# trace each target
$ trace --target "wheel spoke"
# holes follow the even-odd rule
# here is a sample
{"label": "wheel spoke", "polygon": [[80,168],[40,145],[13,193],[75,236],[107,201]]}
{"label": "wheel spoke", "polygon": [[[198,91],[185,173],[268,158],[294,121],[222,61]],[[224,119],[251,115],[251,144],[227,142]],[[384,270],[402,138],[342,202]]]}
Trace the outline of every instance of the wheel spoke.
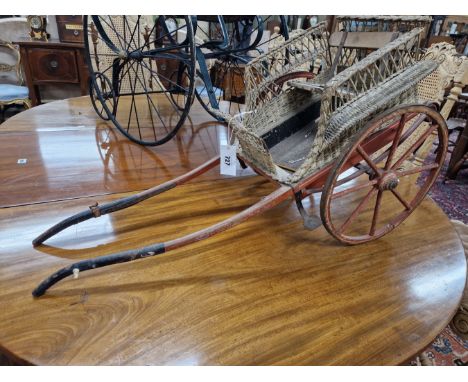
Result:
{"label": "wheel spoke", "polygon": [[359,184],[357,185],[344,190],[333,194],[331,199],[336,199],[365,188],[375,185],[378,181],[374,179],[365,183]]}
{"label": "wheel spoke", "polygon": [[368,164],[374,171],[376,175],[379,175],[381,171],[368,155],[363,148],[359,145],[358,145],[356,149],[361,156]]}
{"label": "wheel spoke", "polygon": [[437,124],[432,124],[427,130],[424,134],[422,134],[420,138],[412,145],[405,152],[397,161],[391,168],[393,169],[397,169],[404,161],[408,159],[412,152],[413,153],[427,138],[438,126]]}
{"label": "wheel spoke", "polygon": [[141,61],[141,64],[150,72],[152,76],[160,78],[166,81],[170,84],[174,86],[174,88],[177,88],[182,91],[187,92],[187,89],[172,81],[171,79],[164,76],[161,73],[157,72],[148,66],[145,61]]}
{"label": "wheel spoke", "polygon": [[[153,117],[152,109],[148,98],[149,98],[147,93],[147,100],[148,108],[150,114],[151,122],[153,130],[155,140],[157,140],[157,139],[154,122]],[[146,91],[147,92],[146,83],[146,78],[143,71],[142,65],[139,62],[138,65],[139,69],[140,69],[144,84],[144,87]]]}
{"label": "wheel spoke", "polygon": [[387,170],[390,168],[393,158],[398,146],[399,141],[403,131],[404,126],[406,122],[406,115],[402,113],[399,124],[395,133],[395,136],[392,143],[391,149],[386,161],[384,169]]}
{"label": "wheel spoke", "polygon": [[[165,35],[158,36],[153,40],[148,43],[148,45],[152,45],[157,43],[155,42],[161,41],[166,37],[174,34],[177,39],[177,33],[178,31],[183,29],[183,28],[187,27],[187,24],[183,24],[183,25],[175,29],[174,30],[164,34]],[[177,46],[179,46],[178,44]],[[176,48],[175,46],[174,48]],[[154,27],[153,28],[154,30]]]}
{"label": "wheel spoke", "polygon": [[391,189],[392,194],[396,197],[405,208],[407,210],[411,210],[411,205],[406,202],[401,195],[396,189]]}
{"label": "wheel spoke", "polygon": [[369,234],[370,236],[374,236],[378,218],[383,192],[382,190],[379,190],[377,195],[376,202],[373,215],[372,222]]}
{"label": "wheel spoke", "polygon": [[[159,112],[158,108],[156,106],[153,101],[148,92],[145,93],[145,94],[147,98],[151,103],[163,126],[167,132],[169,131],[165,123],[163,118]],[[141,86],[145,87],[144,86],[139,78],[140,77],[137,77],[141,85]],[[166,96],[168,95],[164,92],[164,93]],[[143,63],[143,62],[144,61],[140,62]]]}
{"label": "wheel spoke", "polygon": [[[181,116],[181,112],[180,112],[179,108],[171,98],[171,97],[168,96],[167,91],[162,92],[169,102],[174,108],[174,109],[179,116]],[[145,68],[151,72],[151,75],[153,75],[154,71],[148,67],[144,61],[141,61],[141,62]],[[186,89],[176,84],[175,85],[184,90],[185,93],[186,91]],[[166,79],[166,78],[156,73],[156,76],[158,76],[164,79]]]}
{"label": "wheel spoke", "polygon": [[344,184],[362,175],[366,172],[367,168],[367,166],[365,169],[361,168],[359,168],[353,173],[340,180],[337,181],[335,185],[335,188]]}
{"label": "wheel spoke", "polygon": [[[127,25],[129,33],[130,31],[131,33],[130,40],[128,43],[127,48],[127,52],[133,51],[137,46],[138,44],[134,41],[136,30],[137,32],[137,26],[139,30],[139,25],[140,17],[142,16],[138,16],[137,22],[136,22],[132,33],[131,31],[131,27],[127,20],[127,18],[128,17],[124,16],[124,31],[125,29],[125,25]],[[135,43],[133,47],[132,45],[132,41],[133,42]]]}
{"label": "wheel spoke", "polygon": [[[119,42],[121,49],[124,49],[124,45],[125,39],[122,35],[118,33],[116,28],[112,20],[112,16],[109,16],[109,21],[110,21],[112,25],[109,24],[103,17],[99,17],[99,19],[105,23],[115,34]],[[125,27],[124,30],[125,32]]]}
{"label": "wheel spoke", "polygon": [[407,170],[401,171],[397,171],[396,173],[398,177],[402,177],[425,171],[434,169],[439,168],[439,164],[435,163],[433,163],[431,164],[417,167]]}
{"label": "wheel spoke", "polygon": [[377,188],[372,188],[367,194],[361,201],[357,207],[356,207],[352,213],[340,228],[338,231],[341,235],[344,231],[349,225],[357,216],[362,210],[368,202],[373,195],[377,192]]}
{"label": "wheel spoke", "polygon": [[[140,139],[141,140],[142,139],[140,127],[139,118],[137,110],[137,103],[138,102],[134,101],[136,86],[137,78],[141,84],[141,80],[139,80],[139,77],[137,71],[133,66],[132,69],[133,71],[135,76],[133,89],[132,93],[132,100],[134,107],[136,119],[136,122]],[[138,62],[137,65],[138,67]]]}
{"label": "wheel spoke", "polygon": [[[129,74],[129,83],[131,90],[131,95],[132,99],[130,107],[130,110],[128,118],[127,127],[127,134],[129,131],[130,127],[131,117],[133,112],[133,108],[135,101],[134,97],[135,89],[133,85],[132,87],[132,81],[130,75],[130,71]],[[135,62],[132,62],[130,65],[132,66],[132,70]],[[136,81],[136,76],[135,79]]]}

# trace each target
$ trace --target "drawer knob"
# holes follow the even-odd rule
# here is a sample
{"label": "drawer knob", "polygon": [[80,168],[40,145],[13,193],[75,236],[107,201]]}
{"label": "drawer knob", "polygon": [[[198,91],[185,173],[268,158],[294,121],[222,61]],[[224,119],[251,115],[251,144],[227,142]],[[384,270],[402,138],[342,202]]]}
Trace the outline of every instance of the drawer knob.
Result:
{"label": "drawer knob", "polygon": [[51,60],[50,62],[50,66],[54,69],[56,69],[58,66],[58,61],[56,60]]}
{"label": "drawer knob", "polygon": [[73,32],[74,36],[78,36],[79,35],[79,31],[78,30],[74,30]]}

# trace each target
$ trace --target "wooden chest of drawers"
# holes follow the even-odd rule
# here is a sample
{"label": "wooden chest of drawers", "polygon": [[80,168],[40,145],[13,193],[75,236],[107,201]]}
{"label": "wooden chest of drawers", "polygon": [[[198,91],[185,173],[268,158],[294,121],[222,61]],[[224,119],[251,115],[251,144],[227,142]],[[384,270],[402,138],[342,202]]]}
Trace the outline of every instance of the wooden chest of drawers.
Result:
{"label": "wooden chest of drawers", "polygon": [[62,16],[55,16],[60,40],[62,42],[81,43],[82,45],[84,41],[83,34],[83,16],[79,15],[66,15]]}
{"label": "wooden chest of drawers", "polygon": [[41,41],[22,40],[15,43],[20,46],[21,60],[29,93],[33,106],[40,105],[41,99],[39,85],[43,85],[59,83],[77,84],[80,88],[82,96],[88,94],[88,71],[85,59],[83,44],[69,43],[64,43],[57,40]]}

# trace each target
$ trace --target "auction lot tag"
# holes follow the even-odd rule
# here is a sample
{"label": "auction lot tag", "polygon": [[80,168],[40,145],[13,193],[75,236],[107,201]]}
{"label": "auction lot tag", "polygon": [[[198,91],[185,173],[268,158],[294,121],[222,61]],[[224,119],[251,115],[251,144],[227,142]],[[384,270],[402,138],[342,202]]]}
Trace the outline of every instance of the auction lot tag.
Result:
{"label": "auction lot tag", "polygon": [[220,144],[220,174],[225,175],[236,176],[237,156],[236,154],[237,150],[237,145]]}

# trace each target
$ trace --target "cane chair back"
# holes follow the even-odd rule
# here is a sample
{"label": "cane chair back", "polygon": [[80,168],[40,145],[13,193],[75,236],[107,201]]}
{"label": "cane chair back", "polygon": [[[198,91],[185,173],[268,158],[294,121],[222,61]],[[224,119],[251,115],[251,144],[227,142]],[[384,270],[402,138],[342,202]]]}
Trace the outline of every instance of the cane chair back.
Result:
{"label": "cane chair back", "polygon": [[[89,31],[88,36],[89,51],[93,72],[103,72],[109,79],[112,84],[119,83],[119,88],[118,92],[120,95],[127,94],[143,93],[146,89],[151,89],[155,91],[166,90],[157,76],[151,76],[151,70],[154,74],[158,72],[158,68],[150,58],[143,58],[141,64],[146,68],[137,73],[138,67],[129,64],[119,72],[119,78],[114,79],[113,64],[117,54],[101,39],[92,19],[89,19],[88,24]],[[101,24],[105,32],[113,44],[124,51],[128,48],[122,45],[129,41],[135,49],[142,46],[155,39],[146,34],[152,29],[154,22],[150,17],[126,16],[125,18],[121,16],[110,15],[108,16],[100,16]],[[140,23],[140,33],[132,33],[135,29],[136,23]],[[95,84],[101,87],[105,87],[105,82],[99,83]],[[131,36],[133,37],[125,39],[124,36]]]}

